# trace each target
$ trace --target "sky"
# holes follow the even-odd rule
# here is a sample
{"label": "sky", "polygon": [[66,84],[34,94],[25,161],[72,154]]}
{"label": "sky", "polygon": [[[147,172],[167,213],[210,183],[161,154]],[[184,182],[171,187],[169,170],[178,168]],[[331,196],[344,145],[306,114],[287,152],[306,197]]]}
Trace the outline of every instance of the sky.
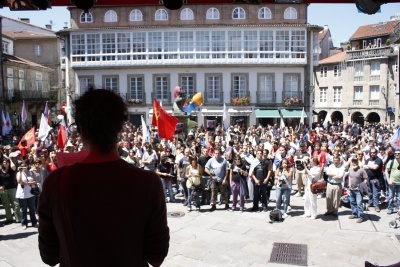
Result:
{"label": "sky", "polygon": [[[354,4],[310,4],[308,11],[308,23],[321,26],[328,25],[330,30],[333,42],[336,47],[339,47],[340,43],[348,40],[357,29],[360,26],[369,24],[373,24],[390,20],[390,16],[397,14],[400,14],[400,3],[391,3],[382,5],[381,12],[373,15],[367,15],[359,12]],[[6,6],[2,9],[0,9],[0,14],[14,19],[23,18],[30,18],[31,25],[32,24],[43,27],[52,22],[54,31],[60,30],[65,26],[70,26],[70,20],[69,13],[66,7],[54,7],[45,11],[11,11]]]}

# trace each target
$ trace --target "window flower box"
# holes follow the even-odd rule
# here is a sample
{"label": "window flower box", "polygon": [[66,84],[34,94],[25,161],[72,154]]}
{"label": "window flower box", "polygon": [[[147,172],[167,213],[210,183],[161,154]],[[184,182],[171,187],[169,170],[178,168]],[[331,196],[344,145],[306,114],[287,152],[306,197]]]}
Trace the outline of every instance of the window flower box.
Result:
{"label": "window flower box", "polygon": [[242,97],[232,98],[231,101],[233,106],[245,106],[249,105],[250,101],[250,97],[248,96],[244,96],[246,97]]}

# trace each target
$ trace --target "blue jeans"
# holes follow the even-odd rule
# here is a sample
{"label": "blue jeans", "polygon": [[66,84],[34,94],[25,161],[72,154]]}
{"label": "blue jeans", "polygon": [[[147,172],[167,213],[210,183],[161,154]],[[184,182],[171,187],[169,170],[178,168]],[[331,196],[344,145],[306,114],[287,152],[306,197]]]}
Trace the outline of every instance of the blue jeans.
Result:
{"label": "blue jeans", "polygon": [[280,210],[281,210],[282,202],[282,196],[286,197],[285,198],[283,210],[283,213],[287,213],[287,210],[289,205],[290,199],[290,195],[291,189],[289,188],[284,189],[277,187],[276,190],[276,208]]}
{"label": "blue jeans", "polygon": [[174,203],[175,203],[175,200],[172,189],[172,183],[171,181],[167,181],[161,178],[160,178],[164,189],[165,195],[165,197],[167,197],[167,193],[165,192],[166,188],[168,190],[169,202]]}
{"label": "blue jeans", "polygon": [[[393,182],[392,186],[388,187],[389,189],[389,196],[388,207],[388,211],[393,211],[394,207],[394,206],[398,208],[396,209],[399,209],[399,205],[400,189],[400,184],[394,184]],[[394,203],[395,199],[397,201]]]}
{"label": "blue jeans", "polygon": [[364,219],[363,209],[363,205],[362,200],[363,202],[363,197],[360,191],[358,190],[350,190],[350,204],[352,212],[352,216],[353,215],[357,218]]}
{"label": "blue jeans", "polygon": [[[192,207],[191,206],[192,196],[191,192],[192,194],[192,189],[188,188],[188,208]],[[198,208],[200,208],[200,196],[201,192],[197,192],[196,195],[195,200],[197,209]]]}
{"label": "blue jeans", "polygon": [[371,190],[370,199],[368,203],[373,205],[375,208],[379,208],[379,204],[378,202],[380,195],[381,183],[379,179],[375,178],[376,179],[370,179],[369,182],[369,186]]}
{"label": "blue jeans", "polygon": [[37,224],[37,220],[35,214],[35,198],[34,196],[26,199],[24,199],[18,198],[19,202],[22,212],[21,225],[24,226],[28,226],[27,214],[27,210],[29,207],[29,214],[32,225],[33,226],[35,226]]}

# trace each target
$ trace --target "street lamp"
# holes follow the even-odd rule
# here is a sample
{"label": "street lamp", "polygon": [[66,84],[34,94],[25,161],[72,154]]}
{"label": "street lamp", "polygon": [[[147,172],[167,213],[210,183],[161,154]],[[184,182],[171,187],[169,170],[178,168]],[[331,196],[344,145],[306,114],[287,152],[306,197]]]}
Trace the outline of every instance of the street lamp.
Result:
{"label": "street lamp", "polygon": [[388,99],[386,89],[383,85],[381,88],[381,91],[384,97],[385,101],[385,122],[387,122],[387,117],[388,103]]}

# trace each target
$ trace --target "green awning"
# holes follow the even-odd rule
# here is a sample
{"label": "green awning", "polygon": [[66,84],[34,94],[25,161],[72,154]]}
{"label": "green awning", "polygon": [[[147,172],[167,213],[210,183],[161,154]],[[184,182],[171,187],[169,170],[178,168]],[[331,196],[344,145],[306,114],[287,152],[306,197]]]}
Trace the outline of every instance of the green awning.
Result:
{"label": "green awning", "polygon": [[[284,118],[301,118],[302,112],[302,110],[286,109],[282,109],[280,110],[283,117]],[[307,114],[305,114],[305,117],[307,117]]]}
{"label": "green awning", "polygon": [[280,114],[278,110],[276,109],[266,110],[268,109],[263,110],[259,109],[257,109],[256,108],[255,113],[256,118],[280,118]]}

